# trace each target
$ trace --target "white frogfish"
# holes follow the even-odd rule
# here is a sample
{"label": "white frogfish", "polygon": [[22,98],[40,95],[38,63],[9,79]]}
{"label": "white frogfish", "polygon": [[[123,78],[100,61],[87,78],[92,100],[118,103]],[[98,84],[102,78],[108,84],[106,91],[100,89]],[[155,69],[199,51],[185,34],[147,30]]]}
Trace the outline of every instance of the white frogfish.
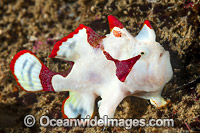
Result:
{"label": "white frogfish", "polygon": [[95,99],[100,96],[101,100],[98,103],[98,109],[100,117],[103,118],[106,114],[109,118],[113,118],[116,108],[123,99],[128,96],[135,96],[150,100],[151,104],[152,104],[159,108],[163,106],[167,103],[161,96],[161,92],[165,85],[172,77],[173,73],[171,65],[169,52],[164,49],[156,40],[156,36],[149,21],[147,19],[137,37],[133,37],[126,29],[121,22],[111,15],[109,15],[108,18],[110,29],[110,34],[103,36],[99,35],[90,28],[82,24],[73,32],[56,43],[49,57],[52,58],[58,58],[67,61],[72,61],[74,63],[70,71],[65,73],[53,72],[42,63],[31,51],[23,50],[17,53],[13,58],[10,65],[10,68],[19,86],[24,90],[29,92],[44,91],[53,91],[57,92],[64,91],[69,91],[69,97],[63,101],[62,110],[64,118],[75,118],[79,116],[82,118],[86,118],[86,116],[92,116],[94,112]]}

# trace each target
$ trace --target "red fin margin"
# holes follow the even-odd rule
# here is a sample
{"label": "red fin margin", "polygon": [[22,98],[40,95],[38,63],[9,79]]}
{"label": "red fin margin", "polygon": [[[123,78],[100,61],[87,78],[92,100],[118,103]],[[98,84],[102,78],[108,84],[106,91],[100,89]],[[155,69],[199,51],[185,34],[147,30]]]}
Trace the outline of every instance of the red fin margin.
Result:
{"label": "red fin margin", "polygon": [[[29,53],[35,56],[31,51],[27,50],[21,50],[21,51],[14,55],[14,56],[10,64],[10,69],[12,73],[13,74],[18,86],[23,90],[28,92],[30,91],[25,90],[21,85],[18,80],[17,76],[15,74],[14,70],[14,66],[18,58],[24,54]],[[37,92],[41,92],[39,91],[34,91]]]}
{"label": "red fin margin", "polygon": [[153,29],[149,21],[150,20],[145,20],[144,22],[144,26],[145,24],[151,29]]}
{"label": "red fin margin", "polygon": [[100,40],[104,38],[106,36],[102,36],[97,33],[91,29],[92,28],[86,26],[82,24],[81,23],[77,29],[76,27],[76,30],[72,32],[67,36],[63,38],[55,44],[51,54],[49,56],[50,58],[54,58],[57,54],[58,50],[59,52],[59,47],[61,46],[63,42],[65,42],[70,38],[74,38],[72,37],[76,34],[78,34],[79,30],[83,29],[84,27],[86,30],[86,32],[88,36],[87,37],[88,42],[92,47],[97,48],[99,47],[99,44]]}

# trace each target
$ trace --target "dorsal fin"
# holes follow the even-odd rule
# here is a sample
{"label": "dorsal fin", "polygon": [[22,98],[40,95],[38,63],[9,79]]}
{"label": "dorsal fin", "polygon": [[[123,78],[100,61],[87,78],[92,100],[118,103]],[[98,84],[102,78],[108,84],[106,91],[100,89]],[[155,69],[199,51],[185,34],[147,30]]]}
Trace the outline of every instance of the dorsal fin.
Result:
{"label": "dorsal fin", "polygon": [[95,48],[98,48],[100,41],[106,36],[102,36],[98,34],[89,27],[86,26],[82,24],[80,24],[78,28],[73,32],[72,32],[67,36],[63,38],[55,44],[53,49],[52,52],[49,57],[52,58],[61,58],[65,60],[68,60],[73,61],[77,59],[80,55],[81,46],[82,48],[83,46],[88,44]]}
{"label": "dorsal fin", "polygon": [[113,28],[116,27],[120,28],[120,29],[124,28],[123,24],[115,17],[111,15],[109,15],[108,18],[110,30],[111,32]]}
{"label": "dorsal fin", "polygon": [[145,21],[142,28],[136,37],[136,40],[141,41],[151,41],[155,42],[156,37],[155,32],[152,27],[149,21],[147,20],[145,20]]}

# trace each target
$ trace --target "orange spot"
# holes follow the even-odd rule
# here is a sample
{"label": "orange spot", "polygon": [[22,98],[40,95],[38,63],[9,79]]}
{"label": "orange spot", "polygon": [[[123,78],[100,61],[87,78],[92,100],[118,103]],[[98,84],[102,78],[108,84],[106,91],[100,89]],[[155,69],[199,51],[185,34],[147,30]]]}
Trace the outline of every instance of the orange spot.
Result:
{"label": "orange spot", "polygon": [[115,37],[121,37],[122,33],[119,31],[113,30],[113,33]]}

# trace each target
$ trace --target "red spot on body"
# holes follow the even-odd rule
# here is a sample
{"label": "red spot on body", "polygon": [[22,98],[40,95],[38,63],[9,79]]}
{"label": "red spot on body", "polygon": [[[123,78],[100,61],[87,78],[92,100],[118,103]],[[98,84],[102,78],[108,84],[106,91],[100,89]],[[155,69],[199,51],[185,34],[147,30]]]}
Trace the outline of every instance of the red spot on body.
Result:
{"label": "red spot on body", "polygon": [[132,58],[126,60],[122,60],[120,61],[116,59],[113,58],[108,52],[104,51],[104,54],[108,60],[114,61],[117,69],[116,70],[116,75],[121,82],[123,82],[127,79],[126,78],[132,69],[132,68],[137,61],[142,56],[140,55],[136,56]]}
{"label": "red spot on body", "polygon": [[49,70],[46,66],[42,64],[42,68],[39,76],[43,89],[43,91],[54,91],[53,87],[51,82],[52,78],[56,73]]}
{"label": "red spot on body", "polygon": [[111,32],[113,28],[116,27],[120,28],[120,29],[124,28],[123,24],[115,17],[111,15],[109,15],[108,18],[110,30]]}

